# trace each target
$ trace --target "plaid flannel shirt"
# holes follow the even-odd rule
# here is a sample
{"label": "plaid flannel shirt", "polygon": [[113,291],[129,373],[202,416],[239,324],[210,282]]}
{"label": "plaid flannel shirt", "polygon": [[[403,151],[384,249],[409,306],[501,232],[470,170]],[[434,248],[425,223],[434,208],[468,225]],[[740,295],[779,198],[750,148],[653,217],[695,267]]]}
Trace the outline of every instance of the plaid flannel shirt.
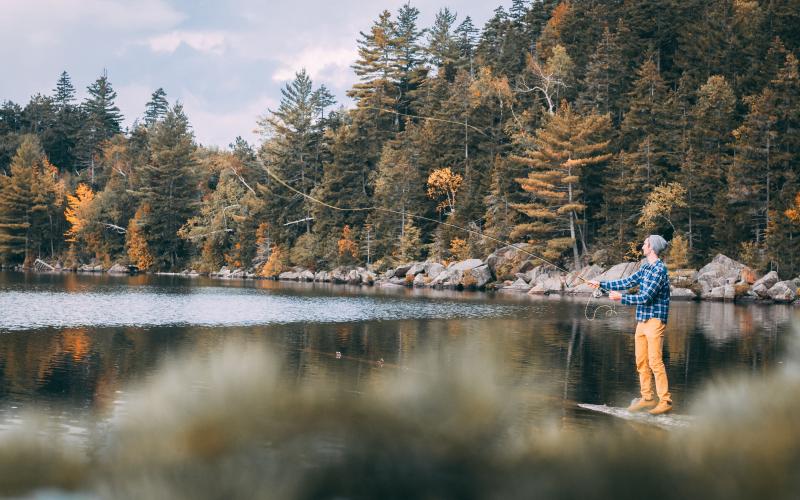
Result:
{"label": "plaid flannel shirt", "polygon": [[619,280],[609,281],[601,281],[600,286],[607,290],[627,290],[635,285],[639,285],[639,294],[622,294],[621,304],[636,305],[636,318],[638,322],[643,322],[656,317],[666,324],[669,311],[670,295],[670,286],[666,266],[660,259],[651,264],[648,262],[642,265],[633,275]]}

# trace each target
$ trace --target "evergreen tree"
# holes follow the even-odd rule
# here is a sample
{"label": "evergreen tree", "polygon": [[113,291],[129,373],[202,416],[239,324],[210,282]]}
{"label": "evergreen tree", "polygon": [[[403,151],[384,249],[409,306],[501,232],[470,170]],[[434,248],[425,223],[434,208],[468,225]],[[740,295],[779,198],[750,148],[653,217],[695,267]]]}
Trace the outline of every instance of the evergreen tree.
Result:
{"label": "evergreen tree", "polygon": [[150,99],[145,107],[144,121],[147,126],[150,126],[162,119],[167,113],[169,109],[169,105],[166,97],[166,93],[163,88],[159,88],[153,92]]}
{"label": "evergreen tree", "polygon": [[586,168],[602,164],[610,159],[611,155],[606,152],[610,143],[604,138],[610,126],[608,116],[590,115],[583,117],[572,110],[569,105],[563,104],[557,113],[548,119],[544,127],[537,130],[534,136],[521,131],[516,138],[523,148],[522,154],[512,156],[512,159],[528,166],[530,170],[526,178],[516,179],[530,195],[530,201],[514,206],[533,220],[517,225],[511,235],[515,239],[522,236],[531,236],[531,242],[546,258],[559,259],[565,250],[571,249],[575,268],[580,268],[580,252],[586,253],[586,238],[583,217],[586,207],[582,194]]}
{"label": "evergreen tree", "polygon": [[154,126],[150,136],[150,161],[141,170],[141,185],[140,189],[142,205],[149,207],[149,213],[145,213],[140,224],[147,240],[149,251],[154,258],[156,269],[176,269],[185,255],[184,241],[178,236],[178,231],[193,214],[197,203],[195,174],[194,170],[196,163],[194,158],[195,146],[188,120],[180,104],[176,104],[163,119]]}
{"label": "evergreen tree", "polygon": [[82,105],[85,116],[84,126],[80,149],[80,159],[89,169],[89,183],[94,184],[95,170],[94,165],[95,155],[100,151],[102,142],[121,132],[121,124],[123,116],[114,102],[117,96],[105,72],[87,89],[89,95]]}
{"label": "evergreen tree", "polygon": [[71,106],[75,98],[76,92],[69,75],[66,71],[63,71],[60,76],[54,89],[54,94],[53,98],[57,106],[61,109]]}
{"label": "evergreen tree", "polygon": [[[615,123],[619,123],[622,118],[621,99],[626,91],[628,75],[625,58],[616,33],[612,33],[606,25],[602,36],[589,60],[580,93],[577,100],[578,107],[586,112],[593,110],[600,114],[610,114]],[[624,30],[626,26],[620,25],[617,30]]]}
{"label": "evergreen tree", "polygon": [[477,44],[479,31],[475,27],[471,19],[468,15],[458,26],[454,31],[456,44],[459,57],[457,64],[458,68],[469,72],[470,76],[475,76],[475,55]]}
{"label": "evergreen tree", "polygon": [[430,63],[437,69],[437,73],[443,75],[446,80],[450,81],[454,78],[459,57],[459,51],[458,42],[453,32],[453,28],[457,16],[447,8],[443,8],[437,14],[435,18],[434,25],[428,30],[428,40],[427,49]]}
{"label": "evergreen tree", "polygon": [[57,169],[48,162],[37,138],[32,135],[25,135],[12,161],[10,168],[11,176],[0,176],[0,259],[7,263],[22,263],[27,267],[31,266],[35,259],[47,256],[54,257],[59,249],[64,226],[63,219],[64,185],[59,181]]}

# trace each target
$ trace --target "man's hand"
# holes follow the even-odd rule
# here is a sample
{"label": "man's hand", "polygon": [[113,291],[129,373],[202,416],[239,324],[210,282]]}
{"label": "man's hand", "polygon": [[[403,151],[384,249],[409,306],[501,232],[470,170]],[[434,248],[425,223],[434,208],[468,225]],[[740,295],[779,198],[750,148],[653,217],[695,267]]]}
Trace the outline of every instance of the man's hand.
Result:
{"label": "man's hand", "polygon": [[620,292],[616,291],[613,291],[609,292],[609,299],[610,299],[614,301],[620,301],[622,297],[622,295]]}
{"label": "man's hand", "polygon": [[590,280],[586,282],[588,285],[596,289],[600,288],[600,284],[599,281],[594,280]]}

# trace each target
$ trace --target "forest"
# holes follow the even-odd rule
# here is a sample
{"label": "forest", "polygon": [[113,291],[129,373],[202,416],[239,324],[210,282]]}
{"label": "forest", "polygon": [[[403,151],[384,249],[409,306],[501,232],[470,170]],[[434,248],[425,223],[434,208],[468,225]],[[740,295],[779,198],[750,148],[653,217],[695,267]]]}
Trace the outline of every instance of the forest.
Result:
{"label": "forest", "polygon": [[420,11],[408,3],[395,12],[383,11],[357,36],[358,58],[352,67],[357,78],[345,106],[301,69],[282,91],[278,108],[266,110],[257,124],[261,144],[251,144],[239,137],[226,149],[198,144],[182,105],[157,88],[140,116],[125,130],[111,81],[105,72],[87,88],[87,97],[80,103],[69,72],[61,72],[50,95],[36,94],[24,105],[5,100],[0,107],[0,264],[30,267],[37,258],[69,269],[83,263],[130,264],[147,271],[216,270],[223,266],[252,269],[267,277],[293,265],[314,269],[366,264],[379,268],[423,258],[444,261],[486,256],[503,242],[525,243],[531,251],[571,267],[635,259],[643,235],[659,232],[672,242],[668,262],[675,267],[700,266],[720,251],[754,268],[794,276],[800,273],[800,0],[533,0],[515,0],[497,9],[482,28],[447,7],[439,10],[431,27],[419,26]]}

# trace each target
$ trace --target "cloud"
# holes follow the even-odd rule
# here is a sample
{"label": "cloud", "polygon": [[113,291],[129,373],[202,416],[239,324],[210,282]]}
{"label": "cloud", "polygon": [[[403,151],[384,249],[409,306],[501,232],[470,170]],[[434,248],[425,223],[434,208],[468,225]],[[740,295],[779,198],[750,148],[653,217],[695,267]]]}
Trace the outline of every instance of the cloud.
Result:
{"label": "cloud", "polygon": [[228,43],[229,35],[222,31],[173,31],[168,33],[151,37],[147,39],[146,43],[152,51],[164,53],[173,53],[183,44],[199,52],[208,53],[218,55],[223,53]]}
{"label": "cloud", "polygon": [[272,75],[273,81],[284,82],[293,80],[296,73],[305,68],[313,80],[329,82],[336,86],[344,86],[352,80],[352,71],[351,66],[358,56],[357,50],[353,48],[330,48],[319,46],[305,48],[298,54],[286,54],[280,58],[281,65]]}
{"label": "cloud", "polygon": [[223,148],[234,141],[236,135],[240,135],[252,144],[257,144],[260,138],[256,131],[258,119],[265,114],[268,108],[276,109],[278,103],[273,97],[262,95],[234,109],[226,108],[222,110],[214,109],[211,102],[200,96],[184,90],[180,99],[194,131],[197,141],[205,145],[216,145]]}

